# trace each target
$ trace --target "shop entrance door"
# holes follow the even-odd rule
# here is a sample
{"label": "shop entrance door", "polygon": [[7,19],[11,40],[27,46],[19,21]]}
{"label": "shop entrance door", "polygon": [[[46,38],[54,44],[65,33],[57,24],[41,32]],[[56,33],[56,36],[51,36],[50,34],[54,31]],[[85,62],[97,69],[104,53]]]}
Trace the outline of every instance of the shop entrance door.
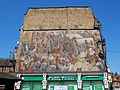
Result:
{"label": "shop entrance door", "polygon": [[96,81],[84,81],[83,83],[82,90],[105,90],[103,83],[104,82]]}
{"label": "shop entrance door", "polygon": [[63,85],[59,86],[49,85],[48,90],[78,90],[77,85],[69,85],[65,86]]}
{"label": "shop entrance door", "polygon": [[54,90],[68,90],[68,86],[54,86]]}

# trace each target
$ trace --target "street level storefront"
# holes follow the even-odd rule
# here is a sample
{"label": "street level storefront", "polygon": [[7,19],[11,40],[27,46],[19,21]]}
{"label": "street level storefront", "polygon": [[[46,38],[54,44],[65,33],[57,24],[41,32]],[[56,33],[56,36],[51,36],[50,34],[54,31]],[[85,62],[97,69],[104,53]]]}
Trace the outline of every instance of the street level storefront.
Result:
{"label": "street level storefront", "polygon": [[35,76],[37,75],[33,76],[35,75],[30,76],[32,75],[27,75],[29,76],[25,76],[21,77],[23,78],[23,81],[21,83],[21,87],[20,85],[21,89],[19,90],[42,90],[43,86],[42,88],[42,83],[43,77],[40,75]]}
{"label": "street level storefront", "polygon": [[82,82],[83,80],[82,86],[82,90],[105,90],[104,84],[103,79],[104,81],[104,77],[99,75],[98,76],[94,75],[86,76],[87,75],[83,76],[82,77]]}
{"label": "street level storefront", "polygon": [[0,73],[0,90],[14,90],[14,86],[15,82],[21,81],[22,80],[13,75],[7,73],[1,72]]}
{"label": "street level storefront", "polygon": [[34,74],[26,73],[21,73],[23,74],[19,74],[19,75],[22,79],[21,83],[19,84],[20,90],[108,90],[108,81],[106,80],[107,78],[107,73],[63,73],[65,74],[59,73],[44,73],[42,74],[38,73]]}

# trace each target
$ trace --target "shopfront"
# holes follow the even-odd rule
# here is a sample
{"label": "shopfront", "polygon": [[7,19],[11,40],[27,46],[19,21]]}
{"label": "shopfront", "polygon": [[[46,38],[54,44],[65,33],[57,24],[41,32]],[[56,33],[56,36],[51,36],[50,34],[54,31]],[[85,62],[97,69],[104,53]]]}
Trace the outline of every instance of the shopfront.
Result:
{"label": "shopfront", "polygon": [[49,76],[48,79],[48,89],[46,90],[78,90],[77,85],[77,76],[76,76],[72,75],[74,76],[71,75],[67,76],[69,75],[64,76],[66,75],[60,75],[56,76],[52,75],[54,76]]}
{"label": "shopfront", "polygon": [[45,85],[46,89],[47,90],[78,90],[77,83],[77,79],[78,79],[77,75],[48,75],[46,76],[46,80],[47,84],[45,84],[44,83],[44,74],[43,76],[41,75],[24,75],[22,76],[21,74],[22,81],[20,85],[20,90],[42,90],[44,89],[44,85]]}
{"label": "shopfront", "polygon": [[82,85],[82,90],[105,90],[103,79],[103,76],[82,76],[82,82],[83,80]]}
{"label": "shopfront", "polygon": [[4,72],[0,72],[0,90],[14,90],[14,86],[15,82],[21,81],[21,79],[16,77],[17,76]]}
{"label": "shopfront", "polygon": [[63,82],[60,81],[58,82],[49,82],[48,89],[46,90],[78,90],[77,87],[77,82],[69,82],[71,81],[66,82],[62,81]]}
{"label": "shopfront", "polygon": [[108,90],[108,82],[106,82],[106,78],[108,77],[105,77],[106,73],[102,74],[104,73],[63,73],[65,74],[59,73],[46,73],[42,74],[26,74],[22,75],[21,73],[21,76],[22,80],[20,86],[20,90]]}
{"label": "shopfront", "polygon": [[26,76],[22,77],[23,79],[23,81],[21,83],[21,89],[19,90],[42,90],[42,78],[43,80],[42,76]]}

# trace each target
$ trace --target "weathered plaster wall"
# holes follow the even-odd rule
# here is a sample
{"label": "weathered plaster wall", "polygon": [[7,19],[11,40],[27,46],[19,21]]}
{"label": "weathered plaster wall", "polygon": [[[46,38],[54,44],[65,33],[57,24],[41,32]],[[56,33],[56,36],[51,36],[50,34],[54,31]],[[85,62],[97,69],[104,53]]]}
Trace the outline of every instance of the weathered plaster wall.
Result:
{"label": "weathered plaster wall", "polygon": [[68,7],[66,8],[50,8],[34,9],[29,9],[27,13],[24,18],[23,28],[24,30],[37,29],[58,29],[62,28],[63,29],[76,28],[77,25],[77,28],[88,29],[93,29],[94,24],[94,20],[93,15],[90,8],[88,7],[84,8],[76,7],[77,8],[72,7]]}
{"label": "weathered plaster wall", "polygon": [[23,25],[20,30],[20,37],[19,41],[18,46],[15,50],[15,57],[17,61],[17,65],[16,70],[19,71],[76,71],[101,71],[105,70],[105,64],[104,60],[99,57],[100,50],[102,50],[101,44],[98,48],[98,44],[97,42],[101,40],[101,35],[99,30],[98,29],[94,29],[94,24],[95,20],[90,8],[88,7],[67,7],[65,8],[39,8],[35,9],[33,8],[29,9],[27,13],[25,15]]}

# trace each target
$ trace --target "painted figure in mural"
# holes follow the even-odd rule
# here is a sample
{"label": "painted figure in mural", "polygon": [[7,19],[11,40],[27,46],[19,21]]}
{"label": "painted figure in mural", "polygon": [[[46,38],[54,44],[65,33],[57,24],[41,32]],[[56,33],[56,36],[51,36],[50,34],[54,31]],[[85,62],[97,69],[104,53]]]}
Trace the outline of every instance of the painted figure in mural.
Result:
{"label": "painted figure in mural", "polygon": [[77,31],[72,30],[70,31],[35,31],[28,34],[31,35],[31,41],[25,41],[28,43],[24,44],[23,43],[24,51],[23,55],[21,55],[20,70],[33,71],[95,71],[99,71],[104,69],[104,62],[103,60],[99,58],[98,54],[100,51],[98,47],[97,46],[97,41],[100,40],[100,35],[99,31],[91,30],[92,31],[82,30],[81,31],[75,30]]}

